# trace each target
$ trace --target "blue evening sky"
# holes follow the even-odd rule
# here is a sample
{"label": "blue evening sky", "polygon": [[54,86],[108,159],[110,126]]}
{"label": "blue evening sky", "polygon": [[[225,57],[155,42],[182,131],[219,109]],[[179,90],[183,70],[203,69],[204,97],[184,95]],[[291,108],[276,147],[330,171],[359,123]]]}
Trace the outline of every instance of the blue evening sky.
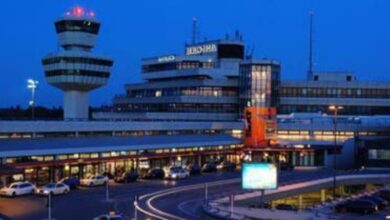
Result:
{"label": "blue evening sky", "polygon": [[222,37],[228,32],[232,34],[236,28],[243,33],[246,44],[255,46],[255,56],[261,58],[265,57],[279,60],[282,64],[282,79],[304,79],[307,71],[308,33],[308,9],[314,10],[315,46],[314,58],[315,70],[322,71],[338,71],[345,70],[354,71],[359,79],[373,81],[390,80],[390,0],[356,0],[352,1],[328,0],[219,0],[48,0],[3,0],[2,7],[0,29],[0,73],[2,77],[0,81],[0,107],[15,105],[27,106],[30,94],[26,87],[26,78],[33,77],[41,81],[36,103],[50,107],[62,105],[62,92],[48,85],[45,81],[41,64],[41,58],[51,52],[55,52],[58,48],[53,22],[68,9],[76,5],[94,10],[102,26],[95,52],[112,57],[115,61],[115,66],[108,85],[92,92],[90,96],[90,103],[94,106],[111,103],[112,95],[124,92],[123,85],[130,82],[140,82],[140,58],[172,53],[183,53],[183,43],[191,39],[191,23],[193,15],[198,18],[201,36],[210,39]]}

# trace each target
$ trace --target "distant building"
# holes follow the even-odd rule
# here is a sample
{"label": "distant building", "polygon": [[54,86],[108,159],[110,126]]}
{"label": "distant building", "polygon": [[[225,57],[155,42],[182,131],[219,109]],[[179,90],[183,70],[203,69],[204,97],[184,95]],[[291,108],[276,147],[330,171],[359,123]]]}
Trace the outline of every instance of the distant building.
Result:
{"label": "distant building", "polygon": [[374,82],[360,81],[351,73],[335,72],[337,73],[314,73],[312,79],[299,81],[281,81],[280,100],[280,105],[278,109],[278,113],[283,114],[289,114],[295,112],[321,112],[326,113],[329,105],[339,105],[344,107],[340,114],[347,115],[390,115],[390,82]]}

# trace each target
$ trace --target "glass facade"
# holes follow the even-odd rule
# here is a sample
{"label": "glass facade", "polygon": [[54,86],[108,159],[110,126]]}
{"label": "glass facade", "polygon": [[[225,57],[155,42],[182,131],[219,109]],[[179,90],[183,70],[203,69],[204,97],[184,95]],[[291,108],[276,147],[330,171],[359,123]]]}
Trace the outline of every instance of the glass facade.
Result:
{"label": "glass facade", "polygon": [[240,105],[242,110],[245,107],[277,107],[279,102],[280,69],[279,64],[263,64],[249,63],[240,65]]}
{"label": "glass facade", "polygon": [[158,97],[162,96],[166,97],[175,96],[217,96],[215,97],[224,96],[230,96],[232,97],[237,96],[237,87],[188,87],[186,88],[174,88],[152,89],[127,90],[127,97],[132,98],[154,97]]}
{"label": "glass facade", "polygon": [[175,70],[191,69],[206,68],[214,68],[214,63],[212,62],[206,62],[196,61],[188,60],[190,61],[171,62],[154,64],[146,65],[142,65],[142,73],[146,73],[162,71]]}
{"label": "glass facade", "polygon": [[364,88],[342,88],[328,87],[324,88],[312,87],[282,87],[280,91],[280,97],[318,97],[341,98],[390,98],[390,89]]}
{"label": "glass facade", "polygon": [[373,160],[390,160],[390,149],[369,149],[368,152],[368,159]]}
{"label": "glass facade", "polygon": [[57,33],[61,33],[69,31],[70,32],[84,32],[93,34],[97,34],[99,32],[100,24],[95,22],[79,20],[62,20],[60,21],[55,23],[55,25]]}
{"label": "glass facade", "polygon": [[[348,103],[342,104],[343,108],[342,113],[344,115],[386,115],[390,114],[390,107],[382,106],[365,106],[359,105],[361,106],[349,105],[348,107]],[[296,112],[296,113],[303,112],[319,112],[328,113],[328,109],[329,105],[310,105],[304,104],[286,105],[282,103],[280,105],[278,109],[278,113],[283,114],[288,114]]]}
{"label": "glass facade", "polygon": [[60,70],[56,70],[46,71],[45,74],[46,77],[59,76],[79,76],[98,77],[109,78],[110,74],[110,72],[104,72],[87,70],[73,69],[64,69]]}
{"label": "glass facade", "polygon": [[172,112],[195,113],[236,113],[238,108],[238,104],[220,104],[208,103],[210,104],[202,103],[164,103],[158,104],[160,103],[136,104],[128,104],[122,103],[124,104],[119,104],[115,105],[117,111],[124,112]]}
{"label": "glass facade", "polygon": [[43,65],[55,64],[64,63],[74,63],[87,64],[98,65],[109,66],[113,66],[113,61],[100,59],[96,59],[84,57],[51,57],[53,58],[44,59],[42,62]]}

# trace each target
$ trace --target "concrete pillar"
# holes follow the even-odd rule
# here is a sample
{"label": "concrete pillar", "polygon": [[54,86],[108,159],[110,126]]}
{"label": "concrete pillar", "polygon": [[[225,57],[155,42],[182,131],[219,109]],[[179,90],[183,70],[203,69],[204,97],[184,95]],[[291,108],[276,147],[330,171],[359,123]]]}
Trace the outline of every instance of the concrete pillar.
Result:
{"label": "concrete pillar", "polygon": [[376,189],[376,186],[373,184],[366,184],[366,190],[372,190]]}
{"label": "concrete pillar", "polygon": [[274,210],[275,210],[276,206],[276,203],[273,201],[269,202],[271,203],[271,209]]}
{"label": "concrete pillar", "polygon": [[298,208],[299,210],[303,209],[303,195],[299,194],[301,195],[298,195]]}
{"label": "concrete pillar", "polygon": [[321,189],[320,192],[320,200],[321,202],[325,202],[326,200],[326,190],[325,189]]}
{"label": "concrete pillar", "polygon": [[67,120],[88,120],[89,116],[89,113],[88,92],[82,91],[73,91],[69,90],[64,92],[64,119]]}
{"label": "concrete pillar", "polygon": [[201,166],[202,166],[202,156],[200,155],[198,155],[198,165]]}
{"label": "concrete pillar", "polygon": [[344,185],[340,185],[337,189],[338,189],[337,192],[338,190],[338,195],[342,196],[343,195],[345,194],[345,189]]}

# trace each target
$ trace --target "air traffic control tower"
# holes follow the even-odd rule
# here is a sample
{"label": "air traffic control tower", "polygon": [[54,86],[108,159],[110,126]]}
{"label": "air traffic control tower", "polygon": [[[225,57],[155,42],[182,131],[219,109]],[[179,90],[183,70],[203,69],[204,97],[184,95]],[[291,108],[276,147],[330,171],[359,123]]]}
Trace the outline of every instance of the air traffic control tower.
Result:
{"label": "air traffic control tower", "polygon": [[114,61],[106,57],[95,55],[91,50],[94,46],[99,32],[100,24],[92,11],[87,11],[80,7],[75,7],[69,11],[61,18],[55,22],[56,31],[59,43],[63,49],[56,53],[50,54],[42,59],[46,78],[48,83],[64,91],[64,120],[88,120],[89,116],[88,112],[89,106],[88,95],[89,91],[96,89],[107,84]]}

